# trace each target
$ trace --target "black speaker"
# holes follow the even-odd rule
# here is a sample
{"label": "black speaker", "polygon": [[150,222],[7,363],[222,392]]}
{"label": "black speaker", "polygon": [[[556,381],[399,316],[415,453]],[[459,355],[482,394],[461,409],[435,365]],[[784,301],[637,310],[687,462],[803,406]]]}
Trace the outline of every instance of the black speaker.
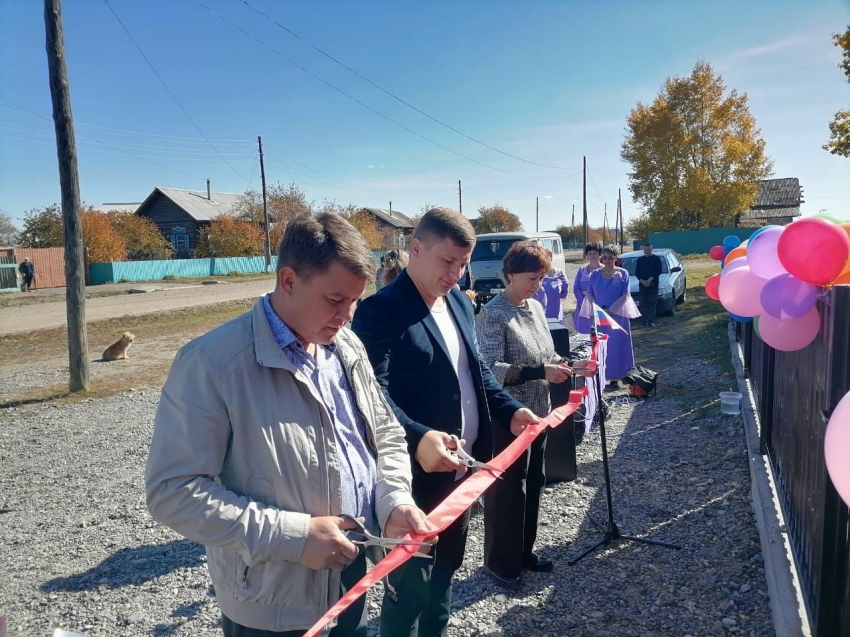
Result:
{"label": "black speaker", "polygon": [[[574,419],[571,414],[563,423],[556,428],[549,431],[545,459],[545,470],[547,483],[551,483],[576,480],[577,475],[577,466],[574,425]],[[556,353],[566,358],[570,356],[570,333],[567,327],[555,319],[549,319],[548,325],[554,344]],[[553,408],[567,404],[569,398],[569,393],[576,386],[572,377],[562,384],[550,384],[550,395]]]}

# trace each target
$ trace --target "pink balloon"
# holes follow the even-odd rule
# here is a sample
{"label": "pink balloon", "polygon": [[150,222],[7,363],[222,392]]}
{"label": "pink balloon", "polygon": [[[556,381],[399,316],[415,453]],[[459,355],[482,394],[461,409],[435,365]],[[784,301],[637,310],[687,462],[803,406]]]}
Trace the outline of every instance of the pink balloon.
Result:
{"label": "pink balloon", "polygon": [[787,318],[779,319],[766,313],[759,316],[759,332],[763,341],[775,349],[788,352],[803,349],[813,342],[819,333],[821,321],[817,307],[813,307],[807,313],[798,318]]}
{"label": "pink balloon", "polygon": [[828,473],[839,495],[846,504],[850,507],[850,391],[839,402],[833,411],[826,430],[824,442],[825,461]]}
{"label": "pink balloon", "polygon": [[[842,272],[850,255],[850,239],[842,227],[821,218],[804,218],[786,226],[777,244],[777,250],[780,262],[787,271],[798,279],[814,285],[823,286],[829,284]],[[758,239],[767,232],[766,230]]]}
{"label": "pink balloon", "polygon": [[724,266],[721,272],[721,278],[722,278],[734,270],[740,267],[748,264],[747,257],[743,256],[734,259]]}
{"label": "pink balloon", "polygon": [[768,280],[787,273],[779,259],[777,245],[785,229],[784,227],[769,229],[759,234],[747,250],[748,263],[754,274],[764,279]]}
{"label": "pink balloon", "polygon": [[766,281],[755,275],[746,264],[738,267],[721,279],[719,290],[719,298],[724,308],[730,313],[744,317],[751,317],[760,315],[763,311],[760,300],[760,293]]}

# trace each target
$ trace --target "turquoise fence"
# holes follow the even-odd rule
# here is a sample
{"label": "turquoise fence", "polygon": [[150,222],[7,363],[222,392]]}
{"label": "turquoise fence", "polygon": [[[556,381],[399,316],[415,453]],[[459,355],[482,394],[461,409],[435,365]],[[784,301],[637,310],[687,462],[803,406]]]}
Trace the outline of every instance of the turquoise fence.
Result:
{"label": "turquoise fence", "polygon": [[[162,280],[165,276],[185,278],[219,276],[227,275],[232,272],[247,273],[261,273],[265,271],[265,257],[235,257],[231,258],[183,259],[102,263],[90,263],[90,284],[98,284],[123,281],[139,281]],[[278,258],[274,255],[271,260],[271,271],[275,270]],[[375,252],[376,263],[379,262],[381,252]]]}
{"label": "turquoise fence", "polygon": [[682,231],[658,233],[650,233],[649,239],[653,246],[659,248],[670,248],[681,254],[706,253],[714,246],[722,244],[725,237],[732,235],[739,237],[742,241],[749,238],[757,228],[707,228],[694,231]]}
{"label": "turquoise fence", "polygon": [[[233,258],[183,259],[126,262],[98,263],[90,264],[90,279],[92,284],[126,281],[162,280],[165,276],[185,278],[217,276],[223,276],[232,272],[247,273],[261,273],[265,271],[265,257],[235,257]],[[271,261],[271,270],[275,270],[277,259],[275,255]]]}

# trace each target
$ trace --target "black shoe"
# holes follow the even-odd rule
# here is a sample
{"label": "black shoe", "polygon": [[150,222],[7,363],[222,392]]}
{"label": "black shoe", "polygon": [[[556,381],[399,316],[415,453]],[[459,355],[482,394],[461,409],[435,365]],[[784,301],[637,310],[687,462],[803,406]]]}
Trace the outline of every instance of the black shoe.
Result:
{"label": "black shoe", "polygon": [[496,585],[509,590],[518,590],[521,585],[521,577],[515,577],[505,576],[495,573],[485,566],[484,570],[490,577]]}
{"label": "black shoe", "polygon": [[524,559],[524,567],[529,570],[535,572],[547,573],[553,571],[554,567],[552,560],[538,555],[534,553]]}
{"label": "black shoe", "polygon": [[656,327],[656,324],[654,322],[650,322],[649,325],[649,327],[654,328]]}

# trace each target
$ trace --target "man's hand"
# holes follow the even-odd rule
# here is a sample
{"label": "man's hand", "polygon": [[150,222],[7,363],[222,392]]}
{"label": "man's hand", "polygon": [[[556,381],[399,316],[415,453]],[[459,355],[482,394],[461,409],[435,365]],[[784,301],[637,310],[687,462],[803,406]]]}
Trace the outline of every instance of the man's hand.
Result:
{"label": "man's hand", "polygon": [[529,425],[537,423],[540,419],[528,408],[521,408],[514,413],[510,423],[510,427],[511,431],[514,436],[519,436]]}
{"label": "man's hand", "polygon": [[456,456],[448,451],[456,449],[456,444],[449,434],[436,430],[429,430],[421,439],[416,448],[415,459],[426,472],[466,471],[466,467],[460,464]]}
{"label": "man's hand", "polygon": [[351,563],[359,554],[359,548],[346,538],[342,531],[355,528],[352,522],[343,518],[334,516],[312,517],[309,522],[309,531],[306,545],[300,563],[313,570],[340,569]]}
{"label": "man's hand", "polygon": [[558,384],[565,382],[570,377],[571,373],[569,366],[562,364],[546,364],[544,366],[545,380],[551,383]]}
{"label": "man's hand", "polygon": [[[417,533],[422,535],[426,535],[430,532],[425,514],[417,507],[410,505],[399,505],[390,513],[385,526],[384,532],[387,537],[394,538],[402,538],[409,533]],[[436,535],[428,539],[428,543],[423,543],[418,550],[423,553],[428,553],[432,545],[436,543],[438,538]]]}

